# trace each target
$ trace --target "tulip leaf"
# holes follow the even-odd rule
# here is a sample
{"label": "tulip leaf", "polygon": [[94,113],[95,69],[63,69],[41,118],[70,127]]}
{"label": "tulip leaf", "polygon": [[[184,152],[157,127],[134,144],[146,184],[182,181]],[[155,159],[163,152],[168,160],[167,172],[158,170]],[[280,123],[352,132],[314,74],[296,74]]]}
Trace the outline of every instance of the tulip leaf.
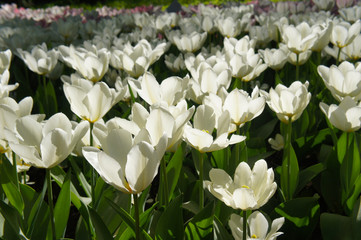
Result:
{"label": "tulip leaf", "polygon": [[[0,212],[3,217],[4,217],[5,221],[4,231],[4,235],[5,237],[8,233],[11,237],[6,237],[6,239],[20,239],[18,238],[14,238],[14,235],[19,238],[20,224],[20,220],[21,218],[18,212],[14,207],[7,205],[4,201],[0,201]],[[6,227],[6,224],[8,224],[8,227]]]}
{"label": "tulip leaf", "polygon": [[62,187],[55,205],[54,212],[54,216],[56,227],[56,238],[60,238],[64,237],[65,232],[69,216],[70,210],[71,201],[70,184],[70,180],[71,172],[70,170],[67,174],[62,186]]}
{"label": "tulip leaf", "polygon": [[175,189],[177,185],[180,173],[182,168],[183,160],[184,157],[182,145],[180,145],[175,153],[169,162],[166,168],[167,171],[168,187],[169,198],[172,199],[172,196]]}
{"label": "tulip leaf", "polygon": [[285,202],[276,207],[275,210],[276,213],[282,216],[286,219],[284,226],[282,228],[285,235],[285,239],[308,239],[312,233],[317,224],[319,218],[320,212],[320,206],[318,202],[319,196],[313,197],[296,198]]}
{"label": "tulip leaf", "polygon": [[[281,187],[283,192],[288,200],[291,199],[295,192],[298,185],[299,177],[299,169],[297,157],[293,148],[291,144],[289,144],[289,148],[290,154],[284,154],[283,163],[282,162],[281,183]],[[287,152],[286,149],[285,152]]]}
{"label": "tulip leaf", "polygon": [[350,197],[348,198],[346,202],[346,206],[349,212],[350,211],[355,208],[353,208],[355,203],[360,196],[361,192],[361,173],[356,180],[352,189],[352,192],[350,193]]}
{"label": "tulip leaf", "polygon": [[296,190],[295,194],[296,194],[302,190],[306,185],[308,183],[315,177],[323,171],[324,171],[326,167],[325,166],[323,163],[319,163],[314,165],[313,165],[301,171],[299,177],[299,183]]}
{"label": "tulip leaf", "polygon": [[[135,233],[136,226],[134,225],[136,224],[134,218],[126,211],[113,202],[111,199],[107,198],[106,199],[107,201],[112,208],[119,214],[122,219],[133,231]],[[156,206],[157,205],[153,205],[152,210],[147,211],[140,215],[140,224],[142,227],[142,219],[144,222],[144,219],[148,217],[148,215]],[[147,232],[143,229],[140,231],[142,231],[143,237],[144,237],[149,240],[151,240],[152,239]]]}
{"label": "tulip leaf", "polygon": [[348,133],[344,132],[343,133],[339,138],[337,142],[337,152],[338,160],[340,164],[342,163],[346,154],[348,148],[347,143],[347,134]]}
{"label": "tulip leaf", "polygon": [[95,210],[91,208],[89,208],[89,212],[93,225],[95,229],[96,237],[96,239],[102,240],[106,240],[113,239],[113,238],[107,227],[101,218]]}
{"label": "tulip leaf", "polygon": [[183,221],[182,202],[183,198],[181,194],[179,196],[172,200],[168,206],[159,218],[157,223],[156,226],[155,234],[156,238],[161,240],[176,239],[183,239],[184,232],[183,225]]}
{"label": "tulip leaf", "polygon": [[214,202],[210,203],[205,207],[196,215],[190,220],[186,226],[185,233],[185,239],[205,239],[209,237],[213,230],[214,210]]}
{"label": "tulip leaf", "polygon": [[214,227],[214,239],[223,240],[233,239],[232,238],[232,237],[226,229],[225,227],[219,219],[215,216],[214,217],[214,223],[213,221]]}
{"label": "tulip leaf", "polygon": [[323,238],[324,239],[332,240],[347,239],[355,239],[353,238],[352,237],[352,229],[351,218],[349,217],[344,216],[336,214],[326,213],[322,213],[320,219],[320,225]]}
{"label": "tulip leaf", "polygon": [[15,170],[13,170],[14,168],[13,167],[7,159],[3,159],[5,160],[1,161],[0,168],[0,178],[1,186],[5,194],[9,201],[17,210],[20,214],[22,214],[24,207],[24,202],[22,197],[18,188],[18,183],[16,183],[11,180],[11,175],[9,174]]}

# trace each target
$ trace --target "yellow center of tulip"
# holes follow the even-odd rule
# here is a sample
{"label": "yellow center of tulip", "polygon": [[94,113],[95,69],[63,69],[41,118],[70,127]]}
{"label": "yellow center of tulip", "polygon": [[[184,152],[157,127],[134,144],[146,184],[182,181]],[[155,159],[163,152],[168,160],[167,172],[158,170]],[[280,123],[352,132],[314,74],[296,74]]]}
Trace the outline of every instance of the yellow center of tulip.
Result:
{"label": "yellow center of tulip", "polygon": [[209,135],[209,131],[207,130],[202,129],[204,130],[201,131],[208,133]]}
{"label": "yellow center of tulip", "polygon": [[251,189],[246,185],[242,185],[242,188]]}
{"label": "yellow center of tulip", "polygon": [[258,238],[257,235],[254,234],[250,237],[254,239]]}

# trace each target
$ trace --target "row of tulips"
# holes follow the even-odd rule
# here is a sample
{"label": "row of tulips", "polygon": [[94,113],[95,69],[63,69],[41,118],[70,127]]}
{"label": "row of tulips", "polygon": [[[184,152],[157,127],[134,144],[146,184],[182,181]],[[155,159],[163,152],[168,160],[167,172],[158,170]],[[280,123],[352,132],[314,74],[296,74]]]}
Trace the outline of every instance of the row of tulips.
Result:
{"label": "row of tulips", "polygon": [[[361,237],[360,225],[361,161],[360,149],[361,107],[361,66],[357,61],[361,56],[359,41],[361,35],[360,6],[353,1],[314,0],[287,4],[262,1],[246,5],[236,5],[222,8],[202,5],[182,9],[182,13],[140,12],[130,14],[122,11],[102,17],[93,13],[69,14],[69,9],[44,11],[45,16],[34,19],[32,10],[20,12],[31,20],[16,17],[13,6],[2,6],[0,45],[3,49],[0,53],[0,142],[2,157],[0,168],[0,194],[1,232],[3,239],[184,239],[282,239],[357,239]],[[51,14],[63,12],[64,19],[59,20]]]}

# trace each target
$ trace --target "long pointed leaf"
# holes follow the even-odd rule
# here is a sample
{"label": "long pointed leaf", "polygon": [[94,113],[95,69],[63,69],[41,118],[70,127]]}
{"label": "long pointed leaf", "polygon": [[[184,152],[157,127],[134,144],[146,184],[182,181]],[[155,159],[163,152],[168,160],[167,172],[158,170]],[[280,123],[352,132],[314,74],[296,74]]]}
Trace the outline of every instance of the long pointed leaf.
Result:
{"label": "long pointed leaf", "polygon": [[54,209],[54,216],[56,227],[56,237],[59,238],[63,238],[64,236],[68,220],[70,211],[71,198],[70,187],[70,180],[71,172],[69,171],[64,181],[60,192]]}

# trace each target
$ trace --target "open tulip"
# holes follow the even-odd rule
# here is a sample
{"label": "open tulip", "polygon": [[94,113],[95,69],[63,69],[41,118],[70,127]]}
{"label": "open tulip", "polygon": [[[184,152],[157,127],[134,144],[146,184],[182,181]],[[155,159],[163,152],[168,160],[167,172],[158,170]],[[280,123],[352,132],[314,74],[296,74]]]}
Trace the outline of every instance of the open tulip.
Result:
{"label": "open tulip", "polygon": [[185,34],[180,32],[181,31],[172,31],[167,34],[169,40],[174,44],[175,44],[178,49],[183,52],[194,52],[200,49],[203,45],[207,37],[207,33],[206,32],[202,33],[199,33],[195,31],[189,34]]}
{"label": "open tulip", "polygon": [[267,169],[267,164],[265,160],[261,159],[256,162],[252,170],[246,162],[241,162],[237,167],[235,171],[234,180],[222,169],[212,169],[209,173],[210,181],[204,181],[205,187],[216,197],[227,205],[234,209],[251,210],[258,209],[268,202],[275,192],[277,188],[277,185],[274,181],[274,173],[271,168]]}
{"label": "open tulip", "polygon": [[333,65],[329,68],[322,65],[317,67],[317,71],[322,78],[327,88],[329,89],[336,100],[341,101],[347,96],[349,96],[357,101],[361,99],[361,64],[356,67],[350,62],[344,61],[339,66]]}
{"label": "open tulip", "polygon": [[44,122],[40,123],[30,116],[23,117],[16,120],[14,132],[8,130],[8,135],[13,135],[7,139],[12,139],[15,141],[9,141],[10,148],[27,163],[38,168],[45,168],[49,169],[59,164],[68,157],[77,143],[85,134],[89,127],[88,122],[84,121],[74,126],[63,113],[57,113]]}
{"label": "open tulip", "polygon": [[8,48],[8,50],[0,52],[0,74],[4,74],[3,73],[6,69],[8,70],[10,66],[12,55],[11,51]]}
{"label": "open tulip", "polygon": [[36,47],[32,48],[31,52],[24,51],[21,49],[17,49],[18,53],[30,70],[40,75],[44,75],[49,73],[53,70],[56,65],[58,61],[58,53],[53,49],[49,51],[48,51],[45,43],[41,44],[43,45],[34,46]]}
{"label": "open tulip", "polygon": [[8,85],[10,77],[10,73],[9,70],[6,69],[1,75],[0,73],[0,98],[8,97],[9,96],[9,92],[15,90],[19,85],[20,84],[16,83],[13,85]]}
{"label": "open tulip", "polygon": [[298,119],[301,115],[304,110],[307,106],[311,98],[311,94],[307,90],[309,83],[307,82],[303,84],[299,81],[296,81],[291,84],[289,88],[281,84],[278,84],[275,89],[271,88],[269,93],[261,90],[261,95],[266,96],[266,101],[268,105],[276,114],[279,119],[280,120],[285,123],[288,124],[291,119],[291,123],[292,122]]}
{"label": "open tulip", "polygon": [[[284,217],[278,218],[272,221],[271,227],[269,230],[269,224],[265,216],[259,211],[255,211],[247,218],[247,222],[249,227],[249,233],[247,230],[247,239],[271,240],[275,240],[279,236],[283,234],[282,232],[276,232],[281,228],[285,221]],[[228,223],[230,227],[233,237],[237,240],[243,240],[243,230],[242,228],[244,219],[240,215],[232,214]]]}
{"label": "open tulip", "polygon": [[322,111],[326,116],[329,120],[332,125],[341,130],[347,132],[353,132],[359,130],[361,127],[361,106],[354,101],[350,96],[346,96],[341,102],[338,106],[334,104],[328,105],[322,102],[320,103],[320,107]]}
{"label": "open tulip", "polygon": [[63,88],[66,97],[70,104],[72,112],[82,119],[86,120],[93,123],[97,121],[103,117],[111,108],[111,107],[117,103],[121,100],[125,93],[124,89],[113,89],[108,87],[106,83],[102,82],[93,83],[79,77],[75,77],[71,80],[67,77],[62,76],[65,80]]}
{"label": "open tulip", "polygon": [[123,129],[114,129],[102,136],[98,136],[98,138],[102,147],[102,151],[94,147],[83,147],[83,154],[86,159],[106,182],[122,192],[133,194],[140,193],[149,186],[157,174],[159,165],[165,151],[167,143],[166,134],[159,139],[158,145],[154,146],[149,142],[149,132],[143,128],[135,138],[132,137],[131,133]]}

